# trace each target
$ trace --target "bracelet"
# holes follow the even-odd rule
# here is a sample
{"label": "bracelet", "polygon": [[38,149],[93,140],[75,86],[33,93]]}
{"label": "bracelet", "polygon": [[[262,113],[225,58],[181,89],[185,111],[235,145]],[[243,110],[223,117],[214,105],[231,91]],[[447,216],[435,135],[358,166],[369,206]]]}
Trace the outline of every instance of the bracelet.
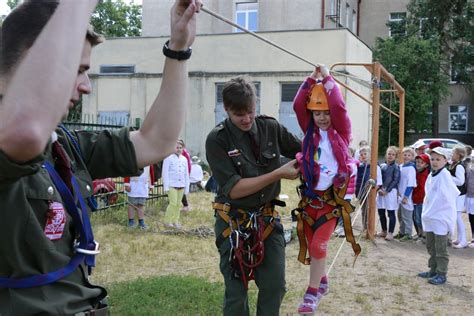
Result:
{"label": "bracelet", "polygon": [[167,57],[173,59],[180,60],[186,60],[190,58],[192,53],[192,48],[190,47],[186,50],[182,51],[178,51],[172,50],[169,48],[169,40],[164,44],[163,49],[163,54]]}

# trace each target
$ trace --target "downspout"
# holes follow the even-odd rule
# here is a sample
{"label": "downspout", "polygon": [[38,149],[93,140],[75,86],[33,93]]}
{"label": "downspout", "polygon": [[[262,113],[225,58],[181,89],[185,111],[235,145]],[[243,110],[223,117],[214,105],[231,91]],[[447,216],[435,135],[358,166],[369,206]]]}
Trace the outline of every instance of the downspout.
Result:
{"label": "downspout", "polygon": [[321,0],[321,29],[324,29],[324,25],[325,13],[325,0]]}
{"label": "downspout", "polygon": [[357,9],[357,28],[356,35],[359,36],[360,20],[360,11],[361,1],[363,0],[358,0]]}

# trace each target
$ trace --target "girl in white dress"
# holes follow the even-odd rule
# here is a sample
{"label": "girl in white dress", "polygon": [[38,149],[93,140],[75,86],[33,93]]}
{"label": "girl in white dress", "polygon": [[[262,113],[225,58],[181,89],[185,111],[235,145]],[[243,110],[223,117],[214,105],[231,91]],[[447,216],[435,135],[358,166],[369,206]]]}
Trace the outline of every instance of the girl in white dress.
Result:
{"label": "girl in white dress", "polygon": [[[398,209],[397,189],[400,178],[400,170],[398,166],[395,162],[399,151],[398,147],[392,146],[387,148],[385,158],[386,162],[381,165],[382,177],[382,185],[378,192],[377,201],[377,205],[379,217],[382,228],[382,231],[375,236],[384,238],[387,240],[393,240],[393,234],[396,222],[395,210]],[[386,212],[388,213],[389,221],[389,226],[387,231],[387,225]]]}

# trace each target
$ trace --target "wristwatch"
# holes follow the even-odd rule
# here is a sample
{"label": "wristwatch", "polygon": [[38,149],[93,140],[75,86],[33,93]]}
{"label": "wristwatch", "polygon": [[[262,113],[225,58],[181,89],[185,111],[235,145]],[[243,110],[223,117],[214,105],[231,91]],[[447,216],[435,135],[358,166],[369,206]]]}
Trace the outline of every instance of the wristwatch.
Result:
{"label": "wristwatch", "polygon": [[190,58],[192,53],[192,48],[190,47],[186,50],[182,51],[178,51],[172,50],[169,48],[169,40],[164,44],[163,49],[163,54],[167,57],[172,59],[181,60],[186,60]]}

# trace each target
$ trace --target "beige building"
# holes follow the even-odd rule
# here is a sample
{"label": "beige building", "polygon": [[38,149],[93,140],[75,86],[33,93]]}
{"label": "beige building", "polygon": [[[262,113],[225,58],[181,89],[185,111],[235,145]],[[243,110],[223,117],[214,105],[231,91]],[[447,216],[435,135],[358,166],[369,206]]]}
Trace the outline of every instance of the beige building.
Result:
{"label": "beige building", "polygon": [[[433,132],[441,138],[454,138],[469,144],[474,145],[474,120],[469,120],[469,116],[474,114],[474,102],[463,85],[456,82],[456,75],[454,71],[451,75],[452,80],[449,84],[449,93],[439,106],[438,113],[437,131]],[[407,6],[411,0],[362,0],[360,3],[360,15],[359,36],[361,40],[371,47],[375,46],[376,37],[385,38],[391,36],[393,31],[387,26],[387,22],[401,22],[406,17],[407,11]],[[433,134],[408,134],[406,140],[409,143],[419,138],[433,137]],[[427,119],[431,119],[431,113],[427,113]]]}
{"label": "beige building", "polygon": [[[181,135],[192,154],[205,158],[204,143],[208,132],[225,117],[220,93],[223,83],[236,75],[247,74],[256,83],[260,100],[257,111],[262,114],[270,115],[278,119],[296,134],[300,133],[291,105],[292,100],[301,81],[312,71],[313,67],[244,33],[230,33],[226,34],[199,35],[193,46],[193,55],[188,63],[190,81],[188,93],[188,108],[185,127]],[[161,49],[168,37],[151,37],[149,38],[133,38],[111,39],[94,49],[90,73],[93,86],[92,94],[84,98],[83,113],[103,118],[108,117],[143,118],[150,107],[159,90],[164,60]],[[337,62],[370,62],[372,58],[370,49],[353,34],[345,29],[314,30],[271,32],[261,32],[260,34],[273,41],[291,48],[303,57],[317,63],[331,64]],[[350,115],[354,123],[354,142],[370,137],[370,115],[369,106],[350,93],[345,93]],[[351,69],[351,73],[370,82],[370,75],[359,69]],[[354,82],[348,82],[351,86],[368,97],[370,90]]]}

